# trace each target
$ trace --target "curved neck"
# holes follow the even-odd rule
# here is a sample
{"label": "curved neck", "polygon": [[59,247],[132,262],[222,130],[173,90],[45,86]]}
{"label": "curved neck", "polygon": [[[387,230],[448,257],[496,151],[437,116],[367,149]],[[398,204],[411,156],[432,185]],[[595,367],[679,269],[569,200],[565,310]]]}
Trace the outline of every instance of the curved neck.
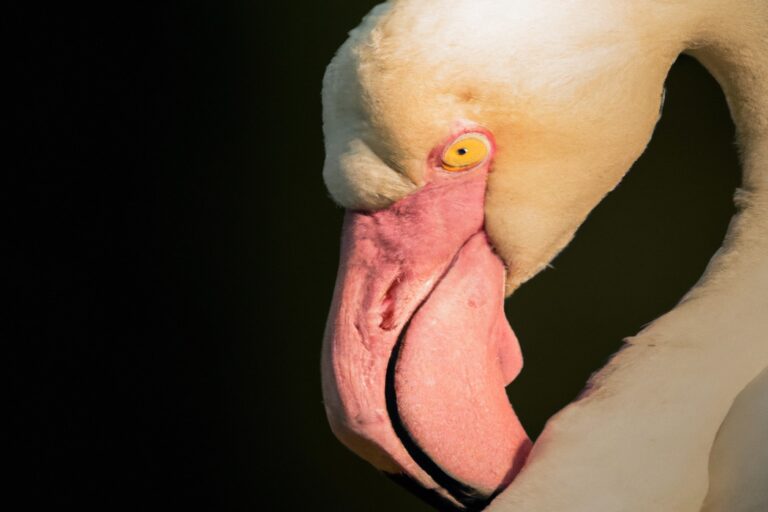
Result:
{"label": "curved neck", "polygon": [[[707,447],[737,394],[768,365],[768,345],[765,341],[765,333],[768,329],[768,178],[768,3],[763,0],[688,0],[686,21],[688,33],[686,52],[698,59],[713,75],[723,88],[735,124],[742,165],[742,183],[735,195],[737,211],[731,222],[723,244],[711,261],[701,279],[673,310],[660,318],[631,340],[629,353],[618,355],[596,379],[598,383],[625,359],[642,358],[630,348],[662,346],[665,359],[664,366],[674,381],[682,386],[676,400],[693,404],[701,409],[710,428],[701,428]],[[691,391],[697,372],[710,376],[710,381]]]}
{"label": "curved neck", "polygon": [[713,75],[722,87],[735,123],[742,164],[742,184],[735,194],[737,213],[733,218],[723,245],[710,263],[700,282],[684,298],[683,303],[711,297],[707,302],[717,302],[718,311],[714,316],[725,323],[724,311],[735,308],[731,323],[751,318],[756,326],[765,322],[761,317],[768,308],[768,190],[768,3],[760,0],[715,0],[709,3],[701,3],[702,17],[695,25],[691,46],[687,52],[699,60]]}
{"label": "curved neck", "polygon": [[[733,246],[738,246],[738,250],[765,254],[764,249],[768,243],[768,212],[768,3],[761,0],[742,0],[738,2],[727,0],[717,0],[718,9],[711,10],[705,20],[704,28],[700,30],[689,53],[699,60],[713,75],[723,88],[737,131],[737,137],[742,159],[742,185],[736,195],[736,204],[739,210],[723,246],[731,253],[736,252]],[[721,262],[719,257],[712,263],[728,267],[728,262]]]}
{"label": "curved neck", "polygon": [[709,463],[712,445],[737,395],[768,366],[768,345],[764,336],[768,329],[768,124],[768,2],[761,0],[648,0],[644,25],[658,28],[656,41],[667,39],[677,52],[685,49],[706,66],[722,86],[735,122],[743,167],[742,185],[735,195],[738,213],[734,216],[724,242],[697,285],[670,311],[633,338],[590,382],[589,391],[550,420],[531,453],[526,467],[488,510],[493,512],[542,511],[584,512],[598,510],[699,512],[710,487]]}

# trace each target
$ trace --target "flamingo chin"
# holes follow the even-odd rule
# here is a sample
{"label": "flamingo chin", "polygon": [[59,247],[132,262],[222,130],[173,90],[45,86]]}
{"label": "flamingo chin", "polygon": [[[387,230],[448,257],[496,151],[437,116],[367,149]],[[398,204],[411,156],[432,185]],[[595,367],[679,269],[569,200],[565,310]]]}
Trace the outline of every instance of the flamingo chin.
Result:
{"label": "flamingo chin", "polygon": [[508,485],[522,465],[532,445],[508,401],[503,387],[517,375],[523,363],[520,348],[503,311],[505,270],[502,260],[494,253],[483,226],[486,180],[489,163],[458,176],[434,171],[430,182],[417,192],[387,208],[372,213],[348,212],[345,220],[340,268],[324,343],[323,380],[326,410],[333,430],[346,445],[387,473],[399,474],[440,495],[459,508],[478,508]]}

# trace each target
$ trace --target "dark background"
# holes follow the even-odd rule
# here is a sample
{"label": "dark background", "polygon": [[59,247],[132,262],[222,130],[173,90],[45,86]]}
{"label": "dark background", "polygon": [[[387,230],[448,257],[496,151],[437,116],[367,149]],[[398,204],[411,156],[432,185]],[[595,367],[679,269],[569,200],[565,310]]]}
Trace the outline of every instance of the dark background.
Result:
{"label": "dark background", "polygon": [[[337,47],[375,2],[302,0],[290,2],[197,2],[144,6],[120,3],[83,8],[68,3],[55,7],[10,5],[2,23],[15,34],[4,66],[10,129],[5,169],[7,275],[12,302],[0,333],[11,354],[6,359],[10,407],[5,418],[11,450],[9,490],[29,505],[76,506],[81,509],[418,511],[428,509],[352,455],[334,439],[325,422],[319,383],[319,348],[334,281],[341,212],[328,198],[320,176],[323,157],[319,96],[322,71]],[[551,268],[526,285],[508,301],[508,316],[522,343],[527,366],[509,393],[531,435],[539,433],[546,418],[574,398],[588,377],[630,335],[673,306],[699,275],[722,239],[732,208],[731,195],[739,179],[732,127],[720,89],[696,62],[683,56],[670,73],[665,113],[649,148],[618,189],[600,205]]]}

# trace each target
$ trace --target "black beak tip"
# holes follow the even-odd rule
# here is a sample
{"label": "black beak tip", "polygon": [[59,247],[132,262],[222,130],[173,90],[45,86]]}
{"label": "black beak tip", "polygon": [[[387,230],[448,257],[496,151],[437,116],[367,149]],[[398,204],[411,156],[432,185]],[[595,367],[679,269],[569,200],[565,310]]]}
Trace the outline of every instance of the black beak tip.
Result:
{"label": "black beak tip", "polygon": [[461,502],[462,506],[458,505],[452,501],[447,499],[433,490],[424,488],[416,481],[404,474],[400,473],[395,474],[384,472],[386,476],[440,512],[478,512],[484,509],[490,502],[493,497],[478,497],[465,495],[458,498]]}

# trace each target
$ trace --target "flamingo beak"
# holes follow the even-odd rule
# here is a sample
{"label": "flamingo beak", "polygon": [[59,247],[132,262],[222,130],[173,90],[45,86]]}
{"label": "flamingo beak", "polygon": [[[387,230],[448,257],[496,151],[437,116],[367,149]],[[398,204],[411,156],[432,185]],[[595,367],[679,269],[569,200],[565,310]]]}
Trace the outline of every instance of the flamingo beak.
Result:
{"label": "flamingo beak", "polygon": [[470,176],[432,183],[386,209],[371,213],[347,212],[344,225],[340,267],[324,340],[322,370],[325,407],[333,431],[347,446],[381,470],[415,482],[454,509],[479,510],[515,477],[532,446],[506,397],[504,387],[517,375],[522,365],[521,351],[503,311],[505,266],[494,252],[483,228],[486,171]]}

